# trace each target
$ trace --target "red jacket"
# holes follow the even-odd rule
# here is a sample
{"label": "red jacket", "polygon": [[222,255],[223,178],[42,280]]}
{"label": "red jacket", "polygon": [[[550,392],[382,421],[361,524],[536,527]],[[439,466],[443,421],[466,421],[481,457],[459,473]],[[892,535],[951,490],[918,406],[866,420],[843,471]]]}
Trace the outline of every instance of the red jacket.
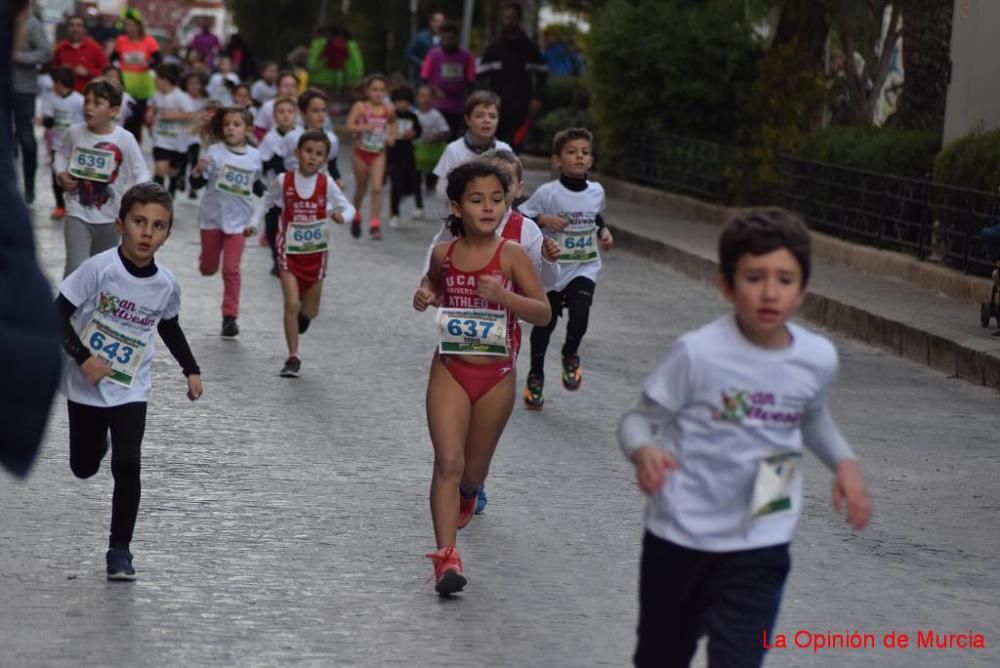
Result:
{"label": "red jacket", "polygon": [[75,46],[67,40],[58,43],[55,48],[52,63],[53,68],[62,67],[69,67],[73,69],[81,65],[87,69],[89,74],[85,77],[76,76],[74,87],[77,91],[82,93],[87,83],[92,79],[101,75],[103,70],[108,64],[108,57],[103,47],[89,37],[85,37],[81,43]]}

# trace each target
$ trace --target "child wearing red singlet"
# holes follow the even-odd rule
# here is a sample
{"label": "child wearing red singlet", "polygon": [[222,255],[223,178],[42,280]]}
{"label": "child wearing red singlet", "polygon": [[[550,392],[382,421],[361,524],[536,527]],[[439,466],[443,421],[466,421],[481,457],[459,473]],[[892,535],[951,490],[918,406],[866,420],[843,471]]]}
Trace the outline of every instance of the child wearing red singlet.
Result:
{"label": "child wearing red singlet", "polygon": [[329,218],[340,224],[354,215],[354,208],[329,174],[319,172],[325,165],[331,149],[330,138],[322,130],[308,130],[301,134],[295,153],[298,163],[296,170],[278,175],[267,195],[258,202],[252,218],[250,234],[259,229],[266,212],[275,207],[281,210],[276,238],[277,261],[284,299],[284,327],[289,355],[280,373],[281,377],[299,377],[302,365],[298,353],[299,335],[304,333],[319,310],[323,280],[327,273],[329,238]]}
{"label": "child wearing red singlet", "polygon": [[430,498],[437,550],[428,555],[434,563],[437,593],[447,595],[462,590],[467,582],[456,543],[457,530],[466,526],[473,518],[480,485],[485,480],[493,454],[514,404],[515,382],[513,333],[519,317],[533,323],[548,322],[552,315],[539,276],[529,256],[519,244],[497,236],[496,231],[506,212],[510,178],[506,170],[491,162],[473,161],[449,171],[447,195],[452,209],[448,223],[457,239],[434,247],[426,282],[414,293],[413,308],[423,312],[429,305],[438,306],[439,346],[431,364],[426,403],[429,430],[435,453]]}
{"label": "child wearing red singlet", "polygon": [[361,205],[366,191],[371,183],[371,208],[370,231],[372,239],[379,241],[382,237],[379,220],[382,202],[382,192],[386,170],[386,147],[395,144],[395,114],[391,105],[386,103],[387,79],[379,74],[372,74],[363,81],[364,99],[355,103],[349,113],[346,123],[347,127],[355,136],[355,143],[352,155],[352,166],[356,181],[353,202],[356,211],[352,219],[351,234],[358,239],[361,234]]}

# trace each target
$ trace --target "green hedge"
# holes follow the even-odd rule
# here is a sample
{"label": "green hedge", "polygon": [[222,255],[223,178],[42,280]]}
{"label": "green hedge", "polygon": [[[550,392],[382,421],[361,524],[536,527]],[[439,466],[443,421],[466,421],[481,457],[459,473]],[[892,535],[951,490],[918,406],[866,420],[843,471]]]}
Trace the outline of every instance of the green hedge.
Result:
{"label": "green hedge", "polygon": [[911,178],[927,178],[933,173],[935,157],[941,149],[941,130],[906,130],[865,126],[833,126],[811,136],[799,151],[800,156],[808,159],[846,165],[859,169],[893,174]]}
{"label": "green hedge", "polygon": [[1000,129],[989,132],[971,134],[951,142],[938,156],[934,162],[934,181],[946,184],[985,191],[996,192],[1000,187]]}

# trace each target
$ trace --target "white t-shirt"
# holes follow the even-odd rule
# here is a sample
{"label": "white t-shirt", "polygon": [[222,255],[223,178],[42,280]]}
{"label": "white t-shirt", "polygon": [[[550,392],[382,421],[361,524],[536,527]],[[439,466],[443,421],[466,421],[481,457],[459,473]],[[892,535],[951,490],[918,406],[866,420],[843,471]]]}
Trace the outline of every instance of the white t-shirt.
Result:
{"label": "white t-shirt", "polygon": [[135,103],[135,99],[125,91],[122,91],[122,100],[116,120],[119,125],[123,127],[131,116]]}
{"label": "white t-shirt", "polygon": [[420,123],[421,129],[421,136],[417,138],[415,143],[428,143],[427,138],[442,134],[446,139],[450,132],[450,128],[446,120],[439,110],[433,107],[425,113],[414,106],[413,112],[417,117]]}
{"label": "white t-shirt", "polygon": [[204,175],[208,181],[199,211],[199,225],[201,229],[220,229],[226,234],[242,234],[250,222],[257,198],[253,194],[254,183],[262,178],[262,167],[260,152],[252,146],[246,146],[243,154],[235,151],[222,142],[210,146],[204,158],[208,163]]}
{"label": "white t-shirt", "polygon": [[[299,139],[306,130],[302,127],[297,127],[290,131],[284,136],[285,150],[284,159],[286,171],[298,170],[298,160],[295,153]],[[334,160],[339,154],[339,141],[335,133],[330,130],[324,130],[331,143],[331,149],[326,162]],[[325,174],[327,169],[325,164],[321,170]]]}
{"label": "white t-shirt", "polygon": [[195,104],[187,94],[177,87],[167,93],[157,92],[153,99],[152,105],[156,113],[153,126],[154,148],[183,152],[188,150],[191,131],[191,120],[170,120],[162,118],[161,114],[165,111],[185,113],[190,113],[196,111]]}
{"label": "white t-shirt", "polygon": [[[196,144],[201,144],[201,137],[198,132],[199,126],[199,122],[190,122],[186,136],[187,147]],[[201,112],[206,109],[208,101],[205,97],[194,98],[188,95],[191,105],[192,111]]]}
{"label": "white t-shirt", "polygon": [[583,262],[560,261],[560,272],[557,280],[545,285],[546,291],[561,291],[576,277],[585,277],[596,283],[602,266],[602,262],[598,245],[596,222],[597,215],[603,213],[606,203],[603,187],[597,183],[589,181],[585,190],[577,192],[568,189],[558,179],[541,185],[518,209],[526,216],[537,219],[542,215],[554,215],[562,217],[568,221],[563,233],[557,233],[545,228],[544,234],[559,241],[562,247],[586,243],[588,252],[592,249],[595,256],[591,260]]}
{"label": "white t-shirt", "polygon": [[[446,189],[447,185],[447,175],[450,170],[480,156],[474,152],[466,145],[464,138],[459,138],[448,144],[433,171],[438,178],[436,190],[446,207],[447,203]],[[494,148],[513,152],[512,148],[505,142],[496,139]]]}
{"label": "white t-shirt", "polygon": [[[327,218],[334,213],[340,213],[346,222],[355,216],[355,208],[329,175],[321,172],[307,177],[296,171],[294,176],[295,188],[298,196],[303,199],[309,199],[316,189],[317,178],[323,178],[327,180],[326,214]],[[253,213],[251,226],[257,229],[262,229],[262,223],[265,213],[274,207],[282,210],[285,204],[283,188],[284,172],[277,175],[263,198],[258,201]]]}
{"label": "white t-shirt", "polygon": [[267,101],[271,100],[277,96],[277,83],[270,84],[262,79],[258,79],[251,87],[251,98],[257,102],[262,104]]}
{"label": "white t-shirt", "polygon": [[232,106],[232,95],[230,90],[225,85],[226,79],[235,86],[240,83],[239,76],[235,73],[231,72],[225,75],[220,72],[215,72],[209,79],[206,89],[209,99],[217,101],[224,106]]}
{"label": "white t-shirt", "polygon": [[155,274],[149,277],[135,277],[127,271],[115,247],[86,260],[60,284],[59,292],[78,308],[71,319],[74,329],[93,356],[106,360],[115,358],[113,369],[122,369],[124,375],[115,375],[121,382],[130,377],[131,386],[127,387],[108,378],[102,379],[96,386],[89,382],[75,361],[65,356],[61,390],[69,400],[86,405],[106,407],[147,400],[151,392],[150,371],[154,352],[157,327],[161,319],[171,319],[179,314],[181,290],[172,272],[159,265]]}
{"label": "white t-shirt", "polygon": [[[264,130],[270,131],[275,127],[274,118],[274,107],[276,99],[271,99],[261,105],[255,118],[255,126]],[[296,115],[295,127],[299,128],[303,126],[301,116],[297,110]]]}
{"label": "white t-shirt", "polygon": [[55,157],[55,174],[68,171],[75,148],[97,149],[103,152],[110,152],[114,165],[109,181],[81,180],[76,190],[65,192],[67,214],[89,223],[113,223],[118,215],[121,197],[127,189],[136,184],[149,181],[151,177],[140,149],[133,135],[119,126],[113,126],[112,132],[106,135],[98,135],[90,132],[85,122],[71,127]]}
{"label": "white t-shirt", "polygon": [[[787,543],[792,539],[802,507],[802,479],[796,462],[804,444],[832,466],[841,459],[854,457],[826,410],[825,397],[839,370],[836,349],[828,339],[792,323],[786,325],[793,341],[787,348],[775,350],[756,347],[745,338],[731,313],[681,337],[643,383],[643,401],[623,418],[619,434],[623,449],[630,455],[650,436],[675,458],[679,468],[669,473],[663,487],[647,501],[645,527],[656,536],[685,547],[712,552],[745,550]],[[763,514],[753,497],[758,477],[766,467],[768,475],[785,476],[778,502]],[[792,460],[768,465],[765,460],[780,454]],[[644,434],[647,423],[656,425]]]}
{"label": "white t-shirt", "polygon": [[65,96],[61,96],[54,94],[43,97],[42,104],[42,117],[53,119],[52,135],[52,146],[56,148],[61,146],[70,127],[84,122],[83,107],[85,98],[75,90]]}

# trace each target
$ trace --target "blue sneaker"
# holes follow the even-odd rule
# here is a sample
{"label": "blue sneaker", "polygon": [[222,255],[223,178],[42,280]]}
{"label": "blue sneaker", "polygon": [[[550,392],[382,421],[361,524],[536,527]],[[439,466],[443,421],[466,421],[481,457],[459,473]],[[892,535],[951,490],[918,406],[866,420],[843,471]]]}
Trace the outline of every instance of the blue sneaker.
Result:
{"label": "blue sneaker", "polygon": [[136,579],[135,571],[132,565],[133,556],[128,549],[109,549],[106,554],[107,572],[107,580],[117,580],[132,581]]}
{"label": "blue sneaker", "polygon": [[485,490],[485,486],[481,485],[479,490],[476,509],[474,514],[482,514],[484,511],[488,503],[488,499]]}

